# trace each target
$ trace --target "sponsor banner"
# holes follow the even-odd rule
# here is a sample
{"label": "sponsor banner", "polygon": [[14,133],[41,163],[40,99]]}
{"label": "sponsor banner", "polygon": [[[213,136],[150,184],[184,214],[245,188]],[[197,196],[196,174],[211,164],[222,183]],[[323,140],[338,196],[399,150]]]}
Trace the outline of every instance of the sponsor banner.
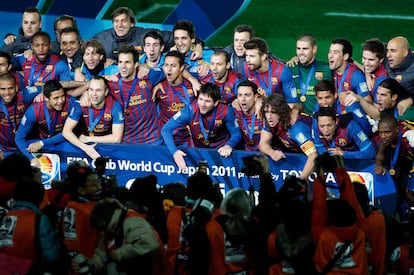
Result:
{"label": "sponsor banner", "polygon": [[[181,182],[186,183],[188,177],[197,171],[197,162],[203,160],[207,161],[208,167],[207,172],[212,177],[213,181],[219,183],[224,190],[240,187],[246,189],[252,184],[257,191],[260,183],[258,177],[248,177],[242,171],[243,163],[242,158],[256,153],[241,151],[234,151],[230,157],[226,158],[222,157],[214,149],[205,149],[183,148],[187,155],[185,159],[188,167],[182,171],[176,166],[168,150],[163,146],[151,146],[116,144],[115,145],[101,144],[96,147],[100,155],[109,157],[106,175],[114,174],[122,187],[132,182],[135,178],[155,174],[158,179],[158,183],[162,185],[173,182]],[[371,199],[379,208],[390,207],[388,204],[394,205],[394,201],[390,202],[390,198],[396,199],[394,183],[389,175],[379,176],[373,173],[375,162],[371,160],[357,161],[344,161],[352,180],[366,184]],[[50,172],[46,173],[45,179],[50,179],[54,175],[53,179],[58,179],[56,171],[60,169],[60,174],[64,175],[68,162],[81,159],[89,163],[91,167],[95,168],[94,162],[77,148],[67,143],[57,147],[55,151],[44,154]],[[270,170],[277,189],[281,187],[286,176],[291,175],[299,176],[306,159],[303,154],[287,154],[287,158],[276,162],[269,159]],[[326,174],[326,181],[330,185],[336,186],[336,180],[333,174]],[[309,177],[310,184],[315,179],[315,173]],[[383,198],[387,198],[384,202]]]}

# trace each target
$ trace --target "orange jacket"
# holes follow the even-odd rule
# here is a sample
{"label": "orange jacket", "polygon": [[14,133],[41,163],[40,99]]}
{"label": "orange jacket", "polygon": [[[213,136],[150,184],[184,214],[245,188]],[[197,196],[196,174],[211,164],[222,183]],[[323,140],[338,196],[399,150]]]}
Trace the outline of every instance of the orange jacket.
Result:
{"label": "orange jacket", "polygon": [[35,261],[39,257],[35,243],[36,221],[36,213],[28,209],[23,209],[19,210],[10,210],[4,217],[2,225],[0,229],[0,253],[11,255],[28,259]]}
{"label": "orange jacket", "polygon": [[62,225],[63,241],[68,251],[76,251],[84,255],[89,258],[93,257],[95,249],[97,246],[100,238],[100,234],[96,229],[92,228],[89,221],[91,212],[96,203],[97,202],[83,202],[69,201],[63,212]]}
{"label": "orange jacket", "polygon": [[384,272],[384,267],[386,248],[386,227],[384,214],[379,210],[374,210],[366,220],[365,224],[366,228],[366,235],[368,239],[368,242],[371,248],[371,253],[368,253],[368,264],[374,268],[374,274],[378,275],[382,275]]}

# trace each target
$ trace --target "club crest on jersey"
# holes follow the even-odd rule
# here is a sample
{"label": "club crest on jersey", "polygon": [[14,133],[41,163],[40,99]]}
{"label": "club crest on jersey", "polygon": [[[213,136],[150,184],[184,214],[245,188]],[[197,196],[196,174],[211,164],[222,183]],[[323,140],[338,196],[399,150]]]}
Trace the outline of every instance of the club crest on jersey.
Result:
{"label": "club crest on jersey", "polygon": [[316,72],[315,75],[315,79],[320,81],[321,80],[323,79],[323,72]]}
{"label": "club crest on jersey", "polygon": [[340,146],[345,146],[346,144],[346,139],[342,138],[340,138],[339,137],[338,142]]}
{"label": "club crest on jersey", "polygon": [[112,115],[109,113],[105,113],[104,115],[104,119],[105,121],[109,121],[112,120]]}
{"label": "club crest on jersey", "polygon": [[349,83],[348,82],[344,82],[344,85],[343,86],[345,91],[348,91],[350,86],[349,87]]}
{"label": "club crest on jersey", "polygon": [[147,84],[145,80],[141,80],[139,83],[139,87],[142,89],[147,87]]}
{"label": "club crest on jersey", "polygon": [[272,77],[272,84],[277,84],[278,82],[278,81],[277,77]]}
{"label": "club crest on jersey", "polygon": [[51,65],[47,65],[45,70],[46,72],[50,72],[53,71],[53,67],[55,66]]}

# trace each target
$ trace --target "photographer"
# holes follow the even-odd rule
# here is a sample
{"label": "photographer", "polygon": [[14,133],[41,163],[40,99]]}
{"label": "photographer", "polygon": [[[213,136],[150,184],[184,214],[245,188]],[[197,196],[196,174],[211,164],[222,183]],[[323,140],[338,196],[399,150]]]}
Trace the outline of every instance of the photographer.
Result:
{"label": "photographer", "polygon": [[[312,207],[312,237],[316,245],[316,252],[314,258],[314,262],[318,271],[326,275],[331,269],[340,270],[347,274],[368,274],[368,267],[366,249],[365,218],[359,205],[355,193],[354,188],[345,168],[342,157],[338,156],[333,157],[326,153],[320,156],[316,160],[316,164],[317,178],[315,179],[313,192],[314,196]],[[325,176],[325,172],[332,172],[336,177],[339,189],[341,194],[340,199],[326,200],[327,196]]]}

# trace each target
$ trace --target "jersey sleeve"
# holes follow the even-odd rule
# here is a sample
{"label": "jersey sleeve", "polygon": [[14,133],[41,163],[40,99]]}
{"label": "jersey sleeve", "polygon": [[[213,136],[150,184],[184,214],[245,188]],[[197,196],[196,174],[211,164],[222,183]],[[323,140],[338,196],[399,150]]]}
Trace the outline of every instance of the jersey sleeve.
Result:
{"label": "jersey sleeve", "polygon": [[165,77],[163,70],[160,68],[151,68],[148,74],[148,79],[151,85],[153,86],[162,81]]}
{"label": "jersey sleeve", "polygon": [[116,124],[124,124],[125,120],[123,113],[123,110],[121,105],[119,102],[115,101],[112,109],[112,113],[113,122],[111,123]]}
{"label": "jersey sleeve", "polygon": [[311,136],[310,129],[306,124],[300,121],[297,121],[296,123],[289,128],[289,132],[291,136],[291,137],[298,145],[306,156],[308,156],[313,153],[316,152],[316,149]]}
{"label": "jersey sleeve", "polygon": [[290,69],[286,66],[285,66],[282,71],[280,79],[282,84],[282,88],[283,94],[287,103],[299,103],[299,100],[298,100],[296,87]]}
{"label": "jersey sleeve", "polygon": [[320,137],[318,128],[317,121],[314,117],[312,120],[312,137],[314,144],[315,148],[316,148],[319,155],[324,154],[322,153],[327,152],[327,148],[325,148],[325,146],[321,138]]}
{"label": "jersey sleeve", "polygon": [[59,80],[62,81],[67,81],[72,80],[71,75],[69,68],[64,60],[59,60],[56,64],[56,68],[54,68],[58,71],[55,73],[59,76]]}
{"label": "jersey sleeve", "polygon": [[352,88],[354,91],[356,93],[363,97],[365,97],[370,94],[369,93],[368,87],[366,82],[365,77],[362,72],[358,70],[359,71],[355,71],[352,77]]}
{"label": "jersey sleeve", "polygon": [[193,110],[190,105],[185,107],[185,108],[179,111],[171,118],[168,121],[164,126],[161,131],[162,137],[163,135],[164,143],[166,144],[167,148],[172,155],[178,150],[174,142],[173,133],[176,128],[184,126],[190,124],[192,119]]}
{"label": "jersey sleeve", "polygon": [[242,137],[240,129],[236,117],[235,119],[233,108],[230,106],[228,106],[228,112],[225,118],[225,124],[230,134],[230,139],[225,143],[233,148],[235,148],[237,144],[241,141]]}
{"label": "jersey sleeve", "polygon": [[350,136],[353,141],[359,149],[358,151],[344,151],[343,155],[345,159],[373,159],[375,156],[376,152],[374,147],[370,139],[369,138],[358,124],[358,123],[351,121],[349,125],[348,124],[349,134]]}

